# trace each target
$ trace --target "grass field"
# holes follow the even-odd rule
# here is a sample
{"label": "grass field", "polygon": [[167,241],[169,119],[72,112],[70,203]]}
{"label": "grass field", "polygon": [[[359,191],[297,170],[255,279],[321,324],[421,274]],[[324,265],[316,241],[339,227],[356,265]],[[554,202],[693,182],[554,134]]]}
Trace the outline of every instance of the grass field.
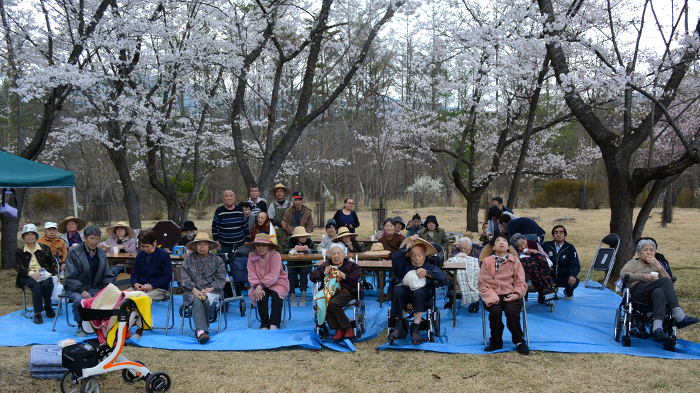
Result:
{"label": "grass field", "polygon": [[[284,392],[291,391],[328,392],[381,391],[386,392],[414,392],[418,391],[453,392],[471,391],[478,392],[551,392],[697,391],[700,384],[700,362],[688,360],[669,360],[606,354],[568,354],[533,351],[528,358],[514,352],[482,355],[441,354],[416,351],[378,351],[374,349],[385,341],[385,335],[371,341],[358,343],[356,353],[337,353],[326,349],[316,352],[300,349],[247,352],[205,352],[173,351],[127,347],[125,353],[127,357],[144,361],[152,370],[164,370],[172,376],[174,392]],[[700,251],[700,242],[694,237],[700,221],[700,211],[677,209],[674,215],[675,221],[662,229],[659,214],[653,214],[646,227],[645,235],[655,237],[662,251],[671,262],[674,273],[679,278],[676,286],[682,307],[693,316],[700,315],[700,264],[696,261]],[[558,218],[571,217],[576,220],[563,222],[569,233],[568,239],[579,250],[584,278],[599,242],[609,229],[609,210],[588,211],[549,208],[545,209],[519,209],[515,214],[535,218],[548,232]],[[0,347],[0,392],[47,392],[60,391],[58,381],[33,380],[28,370],[30,347]],[[14,272],[3,270],[0,274],[0,315],[21,309],[21,294],[14,286]],[[426,208],[417,210],[423,217],[435,212],[442,227],[449,231],[464,231],[465,208]],[[127,386],[116,372],[99,380],[103,391],[122,392],[144,392],[143,382]],[[700,342],[700,326],[695,325],[679,331],[679,338]],[[370,212],[361,212],[359,233],[369,236],[371,216]],[[389,211],[390,216],[401,215],[406,221],[416,210]],[[210,220],[196,221],[200,229],[210,228]],[[332,217],[332,212],[327,212],[325,217]]]}

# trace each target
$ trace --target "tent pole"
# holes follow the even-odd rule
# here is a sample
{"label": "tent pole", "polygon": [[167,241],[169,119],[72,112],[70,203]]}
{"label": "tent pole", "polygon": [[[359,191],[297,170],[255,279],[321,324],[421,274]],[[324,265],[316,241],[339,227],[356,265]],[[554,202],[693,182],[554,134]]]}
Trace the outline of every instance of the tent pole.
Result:
{"label": "tent pole", "polygon": [[74,205],[74,217],[78,217],[78,211],[77,204],[76,191],[75,187],[72,187],[72,193]]}

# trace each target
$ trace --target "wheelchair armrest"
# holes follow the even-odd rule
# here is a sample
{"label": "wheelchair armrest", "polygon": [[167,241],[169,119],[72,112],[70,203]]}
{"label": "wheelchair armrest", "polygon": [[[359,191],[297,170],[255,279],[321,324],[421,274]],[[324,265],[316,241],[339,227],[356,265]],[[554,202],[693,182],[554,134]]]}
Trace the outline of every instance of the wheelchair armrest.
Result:
{"label": "wheelchair armrest", "polygon": [[630,275],[628,274],[626,274],[623,279],[622,287],[623,289],[627,288],[628,282],[630,278]]}

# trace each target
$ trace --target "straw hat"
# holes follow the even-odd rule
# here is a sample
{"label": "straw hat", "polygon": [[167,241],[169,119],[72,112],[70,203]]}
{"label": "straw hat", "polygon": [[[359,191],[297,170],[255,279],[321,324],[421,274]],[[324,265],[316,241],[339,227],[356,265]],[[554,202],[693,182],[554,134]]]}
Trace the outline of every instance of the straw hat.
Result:
{"label": "straw hat", "polygon": [[198,242],[209,242],[209,250],[218,248],[218,244],[214,241],[210,239],[209,235],[205,232],[199,232],[195,237],[193,241],[187,243],[186,248],[191,251],[197,252],[196,247]]}
{"label": "straw hat", "polygon": [[115,224],[115,225],[107,227],[106,230],[107,233],[110,238],[115,235],[114,234],[116,228],[121,227],[126,228],[129,239],[135,239],[136,237],[135,231],[124,221],[120,221]]}
{"label": "straw hat", "polygon": [[382,244],[378,242],[377,243],[373,243],[369,251],[365,252],[365,255],[376,255],[381,256],[390,254],[390,251],[384,249]]}
{"label": "straw hat", "polygon": [[355,233],[351,233],[348,228],[344,227],[341,227],[338,232],[337,236],[331,241],[336,242],[341,242],[343,237],[354,237],[352,238],[359,236]]}
{"label": "straw hat", "polygon": [[281,247],[279,245],[275,244],[270,240],[270,236],[268,234],[262,233],[258,233],[253,241],[250,242],[245,244],[246,247],[254,249],[256,244],[260,244],[269,245],[273,250],[277,250]]}
{"label": "straw hat", "polygon": [[[490,243],[487,243],[483,248],[479,256],[479,265],[481,266],[482,261],[486,258],[490,256],[495,254],[493,247]],[[516,250],[511,246],[509,246],[509,253],[517,258],[518,258],[518,255]]]}
{"label": "straw hat", "polygon": [[293,233],[290,237],[291,238],[304,237],[310,237],[311,235],[307,233],[304,227],[302,226],[298,226],[294,228]]}
{"label": "straw hat", "polygon": [[[437,250],[427,241],[421,238],[417,238],[415,246],[416,245],[421,244],[425,246],[426,250],[426,257],[432,255],[437,254]],[[404,240],[401,244],[399,248],[402,248],[410,243],[410,237]]]}
{"label": "straw hat", "polygon": [[285,197],[292,193],[291,189],[290,189],[283,184],[281,183],[277,183],[274,187],[269,190],[269,194],[274,198],[276,197],[275,192],[275,190],[280,188],[285,190]]}
{"label": "straw hat", "polygon": [[82,230],[86,227],[87,223],[82,219],[76,217],[70,216],[69,216],[58,224],[58,228],[57,228],[60,233],[65,233],[67,232],[66,228],[66,224],[71,221],[73,221],[77,222],[78,226],[78,231]]}

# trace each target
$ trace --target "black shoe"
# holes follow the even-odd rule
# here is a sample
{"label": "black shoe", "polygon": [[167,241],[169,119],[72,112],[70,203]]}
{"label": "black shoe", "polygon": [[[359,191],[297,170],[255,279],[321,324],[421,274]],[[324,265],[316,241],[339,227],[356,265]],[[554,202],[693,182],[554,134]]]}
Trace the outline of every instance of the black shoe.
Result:
{"label": "black shoe", "polygon": [[684,319],[682,321],[676,322],[676,327],[679,328],[683,328],[696,323],[700,322],[700,319],[696,317],[691,317],[687,315],[686,315]]}
{"label": "black shoe", "polygon": [[412,323],[410,327],[412,343],[415,345],[422,343],[423,341],[422,337],[420,333],[420,325],[416,323]]}
{"label": "black shoe", "polygon": [[655,342],[667,342],[671,339],[670,338],[667,333],[664,332],[663,329],[659,328],[655,330],[654,329],[653,335],[652,333],[654,343]]}
{"label": "black shoe", "polygon": [[47,318],[53,318],[55,317],[55,313],[53,309],[50,307],[46,307],[45,310]]}
{"label": "black shoe", "polygon": [[491,352],[502,349],[503,347],[503,345],[502,344],[498,345],[494,344],[490,344],[483,350],[486,352]]}
{"label": "black shoe", "polygon": [[43,323],[43,319],[41,315],[42,314],[35,314],[33,320],[34,323],[37,324],[41,324]]}
{"label": "black shoe", "polygon": [[401,321],[396,321],[396,323],[400,326],[396,326],[391,332],[388,336],[387,339],[390,343],[394,341],[399,339],[403,339],[405,335],[401,327],[400,328]]}
{"label": "black shoe", "polygon": [[523,355],[529,355],[529,348],[527,344],[523,342],[524,343],[521,343],[516,346],[517,352]]}
{"label": "black shoe", "polygon": [[538,303],[541,304],[545,304],[545,298],[544,294],[540,293],[539,295],[538,293]]}

